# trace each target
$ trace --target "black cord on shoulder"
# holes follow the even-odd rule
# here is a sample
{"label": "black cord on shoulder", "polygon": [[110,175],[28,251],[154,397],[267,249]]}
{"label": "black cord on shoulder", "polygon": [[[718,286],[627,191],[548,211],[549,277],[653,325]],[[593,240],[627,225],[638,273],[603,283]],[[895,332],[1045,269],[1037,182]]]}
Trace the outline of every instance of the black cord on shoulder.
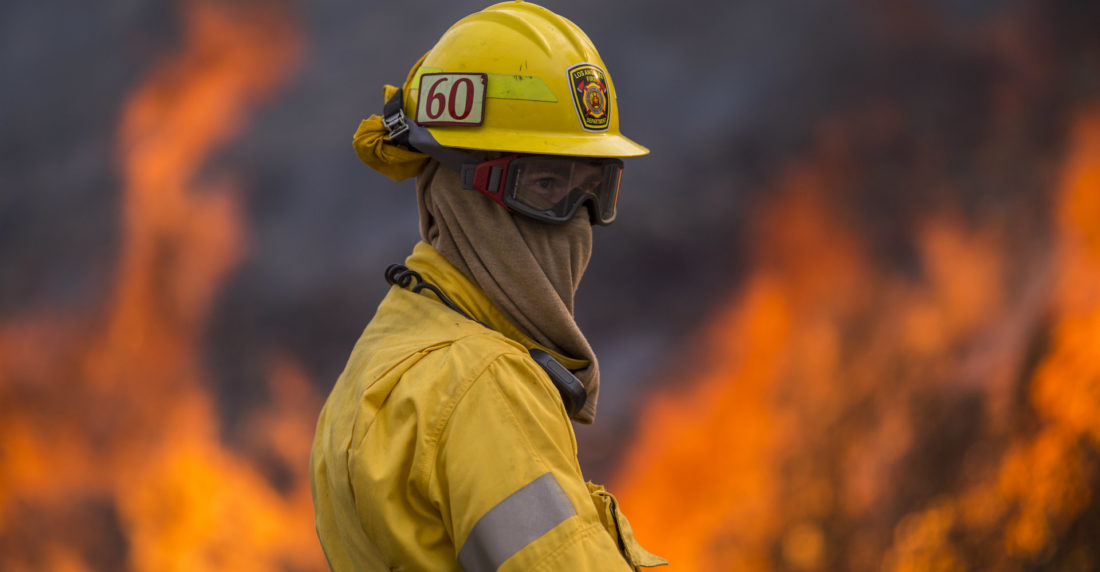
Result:
{"label": "black cord on shoulder", "polygon": [[435,285],[425,281],[419,273],[400,264],[392,264],[385,270],[385,278],[389,284],[409,289],[412,293],[418,293],[423,289],[428,289],[446,306],[468,319],[474,319],[452,301]]}
{"label": "black cord on shoulder", "polygon": [[[581,382],[567,369],[548,353],[538,349],[530,349],[529,354],[548,375],[558,391],[568,414],[571,419],[580,412],[586,401],[587,394]],[[423,289],[427,289],[436,295],[443,304],[468,319],[473,320],[470,316],[455,304],[436,286],[424,280],[420,274],[400,264],[392,264],[385,270],[385,278],[389,284],[408,289],[414,293],[418,293]]]}

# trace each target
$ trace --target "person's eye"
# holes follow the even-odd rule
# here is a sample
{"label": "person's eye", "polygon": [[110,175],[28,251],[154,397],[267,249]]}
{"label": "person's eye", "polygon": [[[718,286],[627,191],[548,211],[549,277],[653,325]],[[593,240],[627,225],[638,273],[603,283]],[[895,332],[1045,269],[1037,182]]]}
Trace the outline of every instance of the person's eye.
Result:
{"label": "person's eye", "polygon": [[555,188],[560,184],[558,179],[555,177],[545,176],[547,177],[541,177],[535,180],[535,185],[544,190],[551,190]]}
{"label": "person's eye", "polygon": [[525,178],[525,184],[541,191],[552,191],[564,186],[566,182],[564,178],[557,174],[551,172],[543,171],[541,172],[531,172]]}

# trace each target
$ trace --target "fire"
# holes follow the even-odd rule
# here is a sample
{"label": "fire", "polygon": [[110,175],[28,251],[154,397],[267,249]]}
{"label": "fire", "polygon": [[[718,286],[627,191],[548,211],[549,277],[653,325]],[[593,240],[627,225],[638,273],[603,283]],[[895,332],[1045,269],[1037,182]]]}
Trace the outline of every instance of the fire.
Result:
{"label": "fire", "polygon": [[[1074,134],[1072,152],[1068,160],[1057,206],[1058,230],[1056,284],[1053,292],[1050,348],[1037,367],[1029,385],[1029,400],[1039,420],[1036,433],[1010,445],[987,480],[978,482],[965,491],[939,500],[923,512],[908,516],[897,528],[896,545],[887,561],[894,570],[925,569],[937,562],[951,562],[955,569],[963,569],[962,547],[984,537],[999,541],[1004,554],[987,560],[999,568],[1015,561],[1046,563],[1058,549],[1057,540],[1068,533],[1084,510],[1092,505],[1097,471],[1095,456],[1100,446],[1100,358],[1097,344],[1100,334],[1100,112],[1081,119]],[[1097,565],[1098,557],[1091,543],[1077,549],[1069,557],[1073,568],[1089,569]]]}
{"label": "fire", "polygon": [[[325,565],[313,533],[306,462],[318,400],[291,360],[271,366],[272,405],[254,414],[246,451],[224,445],[216,410],[201,363],[199,343],[215,293],[246,250],[244,224],[233,180],[204,170],[208,156],[238,135],[252,109],[288,77],[299,53],[297,35],[284,11],[256,3],[218,3],[205,0],[184,4],[183,46],[133,92],[124,105],[119,132],[119,172],[123,183],[120,252],[114,292],[105,306],[85,315],[63,316],[40,313],[0,326],[0,564],[3,570],[87,570],[320,569]],[[283,470],[281,483],[272,482],[269,466]]]}
{"label": "fire", "polygon": [[1056,201],[1052,240],[1038,233],[1022,241],[1004,219],[972,223],[948,209],[918,224],[915,271],[901,272],[879,262],[826,198],[849,179],[844,158],[835,156],[827,134],[816,156],[781,179],[769,195],[777,197],[758,220],[754,271],[727,306],[718,312],[682,369],[688,381],[653,396],[640,414],[638,434],[614,484],[641,540],[680,570],[967,570],[1059,565],[1069,569],[1093,569],[1100,561],[1095,545],[1100,443],[1100,158],[1100,112],[1078,122]]}

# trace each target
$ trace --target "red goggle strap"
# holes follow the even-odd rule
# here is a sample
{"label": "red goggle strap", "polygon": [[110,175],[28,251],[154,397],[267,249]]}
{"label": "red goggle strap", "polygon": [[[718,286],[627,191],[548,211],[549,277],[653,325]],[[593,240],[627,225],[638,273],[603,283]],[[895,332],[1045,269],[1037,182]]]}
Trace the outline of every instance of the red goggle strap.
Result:
{"label": "red goggle strap", "polygon": [[502,206],[509,212],[514,211],[504,200],[503,192],[510,163],[518,156],[510,155],[501,158],[483,161],[475,164],[463,164],[461,174],[462,187],[475,190]]}

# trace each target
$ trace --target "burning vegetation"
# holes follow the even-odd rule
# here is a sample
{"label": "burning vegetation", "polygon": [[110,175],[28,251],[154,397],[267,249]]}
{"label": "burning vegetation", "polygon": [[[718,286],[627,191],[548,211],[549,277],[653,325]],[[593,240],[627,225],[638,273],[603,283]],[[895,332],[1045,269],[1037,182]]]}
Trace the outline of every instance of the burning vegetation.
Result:
{"label": "burning vegetation", "polygon": [[312,509],[305,466],[318,399],[293,362],[275,361],[270,372],[273,400],[268,409],[254,413],[244,447],[230,448],[224,442],[199,350],[213,295],[245,249],[242,218],[231,178],[203,171],[206,158],[238,133],[250,111],[292,71],[298,48],[294,30],[283,13],[247,2],[228,4],[202,1],[185,4],[182,49],[160,66],[127,98],[118,132],[118,166],[123,184],[121,248],[113,294],[106,307],[82,316],[32,316],[0,325],[0,568],[6,571],[322,569],[324,561],[312,532]]}
{"label": "burning vegetation", "polygon": [[[1095,10],[1061,4],[1023,9],[995,23],[965,49],[978,54],[957,84],[967,86],[970,114],[947,120],[920,113],[939,104],[935,87],[906,83],[895,93],[888,88],[819,124],[811,151],[765,188],[748,237],[752,260],[747,276],[640,411],[637,434],[613,483],[641,541],[680,570],[1096,570],[1100,562],[1100,275],[1100,109],[1096,108],[1097,42],[1069,33],[1071,14],[1096,16]],[[918,38],[932,25],[917,12],[885,23]],[[909,56],[917,74],[921,53]]]}
{"label": "burning vegetation", "polygon": [[1054,236],[1018,238],[1008,224],[975,227],[947,214],[923,223],[917,241],[918,274],[906,275],[880,268],[824,200],[837,175],[818,165],[790,175],[774,190],[779,198],[760,221],[757,269],[707,329],[688,374],[689,391],[657,395],[641,415],[640,431],[616,485],[641,538],[683,570],[935,570],[1094,569],[1100,562],[1095,540],[1100,518],[1100,368],[1100,113],[1079,119],[1054,204]]}

